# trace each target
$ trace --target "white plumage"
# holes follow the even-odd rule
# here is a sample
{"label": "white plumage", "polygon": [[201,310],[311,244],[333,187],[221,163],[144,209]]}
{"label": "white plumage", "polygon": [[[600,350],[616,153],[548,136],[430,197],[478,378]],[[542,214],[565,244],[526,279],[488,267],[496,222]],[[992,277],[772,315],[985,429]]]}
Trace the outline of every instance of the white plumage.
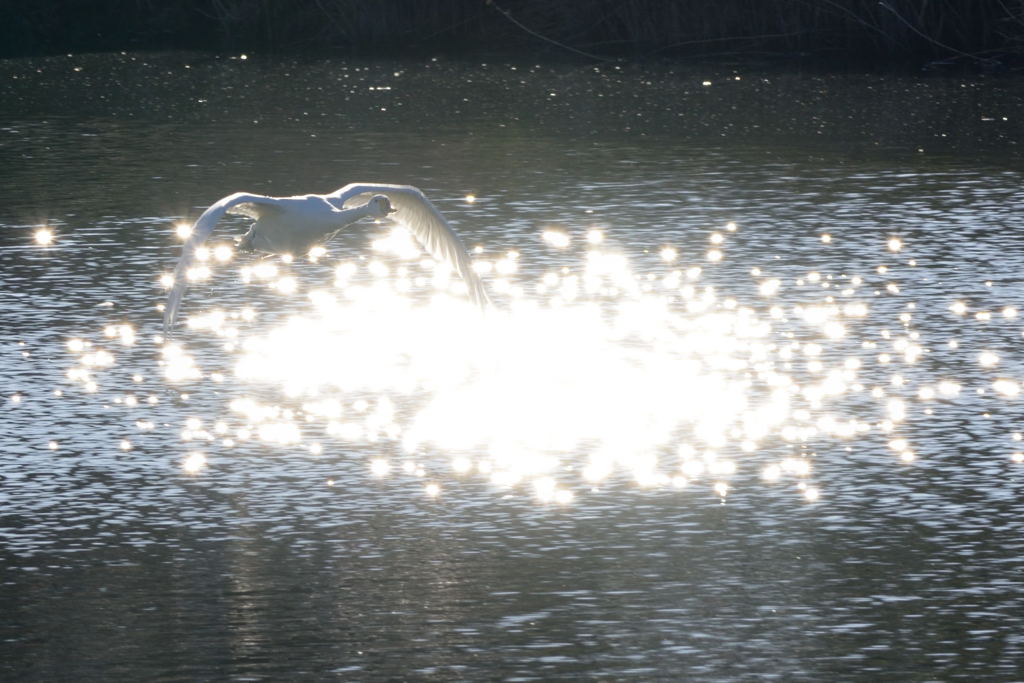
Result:
{"label": "white plumage", "polygon": [[236,193],[223,198],[205,210],[195,223],[174,272],[174,281],[164,310],[164,330],[169,333],[175,322],[187,284],[187,271],[194,263],[198,249],[212,233],[219,220],[227,213],[246,215],[256,220],[238,242],[240,249],[280,254],[301,254],[328,240],[345,227],[365,217],[381,218],[389,217],[406,227],[433,258],[451,266],[466,283],[471,301],[484,308],[490,301],[465,248],[444,217],[419,189],[406,185],[352,183],[326,195],[311,194],[289,197],[273,197],[244,193]]}

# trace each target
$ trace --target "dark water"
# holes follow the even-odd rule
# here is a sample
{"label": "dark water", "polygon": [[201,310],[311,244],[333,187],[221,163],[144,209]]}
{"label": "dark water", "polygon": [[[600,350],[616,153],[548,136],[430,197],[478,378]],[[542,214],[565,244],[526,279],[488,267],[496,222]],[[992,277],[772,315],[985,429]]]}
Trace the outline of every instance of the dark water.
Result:
{"label": "dark water", "polygon": [[[1024,655],[1024,442],[1022,323],[1013,310],[1024,306],[1021,135],[1024,89],[1020,80],[776,73],[718,66],[686,69],[263,61],[165,54],[0,62],[0,384],[0,677],[5,679],[680,680],[1014,680]],[[410,454],[401,441],[436,388],[428,368],[414,391],[356,376],[449,362],[436,348],[476,353],[460,334],[351,304],[302,353],[268,355],[267,368],[312,353],[319,398],[338,400],[358,430],[340,434],[289,390],[290,378],[243,378],[222,338],[205,329],[178,335],[204,376],[184,383],[165,379],[159,332],[160,277],[178,257],[173,225],[236,189],[279,195],[332,189],[354,180],[413,183],[427,191],[484,261],[517,251],[519,298],[498,291],[498,274],[484,274],[500,310],[534,303],[543,313],[506,313],[509,364],[521,370],[523,397],[481,390],[473,418],[456,415],[454,431],[486,439],[460,452],[426,440]],[[339,240],[323,263],[290,266],[301,292],[291,297],[242,283],[231,265],[189,291],[185,314],[254,308],[256,320],[236,323],[240,340],[266,340],[291,317],[315,319],[305,292],[331,284],[336,260],[355,263],[365,284],[370,237],[358,231]],[[623,339],[598,325],[599,347],[567,322],[585,299],[614,321],[637,297],[622,289],[561,303],[538,283],[582,273],[593,228],[655,292],[678,269],[662,318]],[[452,457],[501,464],[500,447],[512,442],[523,460],[541,430],[576,429],[551,476],[572,500],[550,501],[529,480],[503,487],[483,473],[459,474]],[[816,386],[825,369],[861,363],[842,391],[819,400],[795,392],[787,414],[745,449],[744,425],[781,375],[801,387]],[[292,411],[300,437],[281,444],[271,438],[223,439],[259,425],[230,407],[240,397]],[[846,332],[833,338],[800,311],[836,304],[865,303],[866,315],[836,315]],[[95,390],[67,375],[83,358],[70,339],[112,352],[113,365],[92,368]],[[687,448],[728,458],[736,470],[715,475],[684,470]],[[667,358],[699,364],[693,387],[657,384]],[[601,447],[625,455],[600,483],[580,475]],[[759,346],[741,335],[733,312],[743,309],[770,327]],[[382,404],[394,404],[397,435],[365,427]],[[809,462],[810,472],[765,481],[766,467]],[[624,359],[626,384],[616,385],[603,361]],[[658,454],[659,481],[640,477],[648,454]],[[553,227],[571,236],[564,250],[541,239]],[[697,341],[718,317],[730,320],[726,333]],[[32,236],[42,224],[53,228],[54,244],[41,247]],[[686,306],[708,287],[715,293],[706,310]],[[208,464],[191,473],[182,464],[199,449]],[[572,423],[579,402],[603,416]],[[716,233],[723,237],[721,262],[707,260]],[[409,297],[424,307],[430,286],[414,285]],[[843,436],[824,418],[865,427]],[[135,344],[122,344],[118,331],[121,324],[134,329]],[[782,284],[772,298],[758,289],[770,277]],[[704,433],[727,414],[719,441]],[[374,475],[373,462],[391,463],[387,476]],[[444,342],[422,357],[434,333]]]}

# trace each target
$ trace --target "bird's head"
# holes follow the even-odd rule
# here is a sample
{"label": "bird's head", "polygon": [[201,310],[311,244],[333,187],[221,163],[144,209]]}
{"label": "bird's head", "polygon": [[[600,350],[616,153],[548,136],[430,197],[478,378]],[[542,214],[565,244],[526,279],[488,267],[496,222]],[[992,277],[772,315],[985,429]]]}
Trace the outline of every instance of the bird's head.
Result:
{"label": "bird's head", "polygon": [[384,195],[374,195],[367,204],[372,215],[378,218],[383,218],[396,211],[393,207],[388,197]]}

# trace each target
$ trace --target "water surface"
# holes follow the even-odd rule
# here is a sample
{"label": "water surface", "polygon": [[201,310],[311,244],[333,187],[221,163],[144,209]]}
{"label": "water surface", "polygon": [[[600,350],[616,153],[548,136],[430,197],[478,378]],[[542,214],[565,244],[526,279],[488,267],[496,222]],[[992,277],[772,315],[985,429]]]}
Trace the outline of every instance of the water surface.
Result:
{"label": "water surface", "polygon": [[[68,57],[0,62],[0,362],[4,419],[0,431],[0,638],[4,676],[16,680],[207,678],[744,680],[1013,678],[1022,653],[1022,355],[1021,85],[1012,79],[803,74],[717,66],[677,68],[508,64],[293,62],[173,54]],[[233,257],[188,291],[183,327],[169,356],[160,334],[161,276],[172,268],[179,249],[174,227],[228,192],[322,193],[354,180],[411,183],[427,191],[472,249],[498,309],[481,320],[424,264],[374,244],[391,226],[369,226],[341,237],[317,263]],[[218,233],[224,242],[247,226],[235,218]],[[36,241],[42,225],[52,231],[52,245]]]}

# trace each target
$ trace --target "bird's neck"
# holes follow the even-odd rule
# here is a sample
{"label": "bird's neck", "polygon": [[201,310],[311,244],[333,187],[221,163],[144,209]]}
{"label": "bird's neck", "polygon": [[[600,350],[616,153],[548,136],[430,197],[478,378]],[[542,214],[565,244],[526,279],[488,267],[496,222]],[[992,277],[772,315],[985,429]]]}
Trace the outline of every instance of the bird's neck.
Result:
{"label": "bird's neck", "polygon": [[358,212],[358,214],[354,213],[352,214],[360,217],[369,216],[371,212],[369,202],[360,206],[356,206],[348,208],[344,207],[344,201],[337,197],[327,195],[325,198],[329,203],[337,209],[347,212]]}
{"label": "bird's neck", "polygon": [[343,208],[343,206],[334,205],[344,214],[343,219],[345,223],[349,223],[354,222],[368,216],[375,216],[369,204],[348,208]]}

